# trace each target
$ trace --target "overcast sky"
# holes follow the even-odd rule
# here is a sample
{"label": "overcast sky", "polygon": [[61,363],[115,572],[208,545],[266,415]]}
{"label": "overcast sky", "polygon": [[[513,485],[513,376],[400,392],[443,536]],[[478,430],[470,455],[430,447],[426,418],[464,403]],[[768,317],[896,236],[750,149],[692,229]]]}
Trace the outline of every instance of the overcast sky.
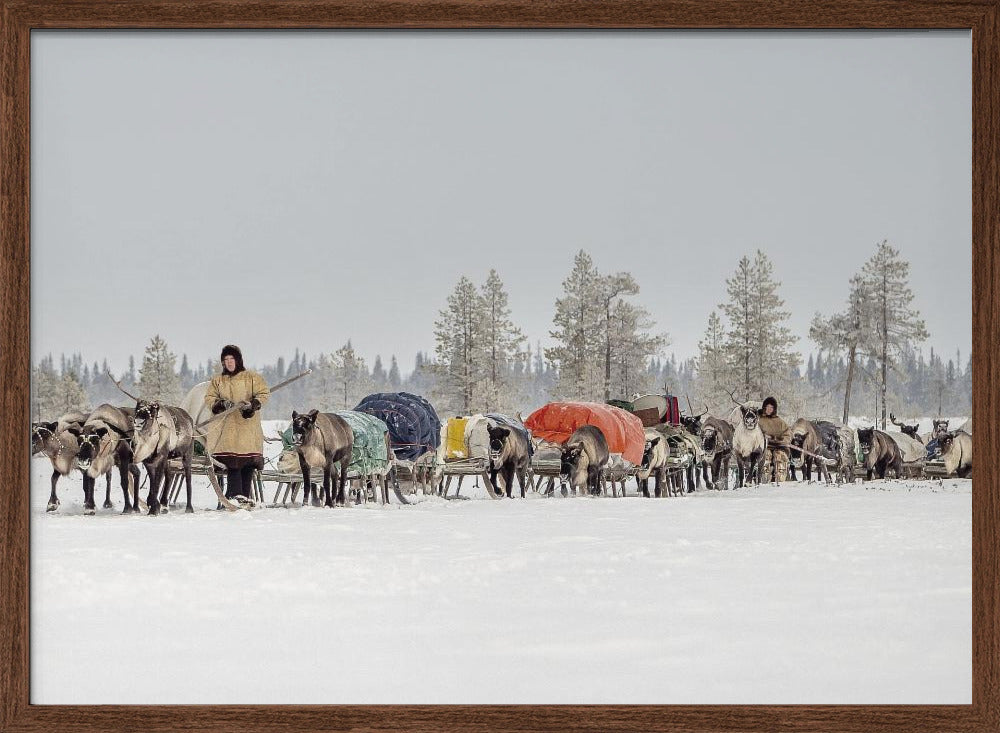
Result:
{"label": "overcast sky", "polygon": [[433,322],[461,274],[481,283],[494,266],[508,287],[514,319],[531,339],[547,343],[555,299],[578,248],[589,251],[602,271],[631,270],[642,287],[638,301],[652,312],[678,356],[694,355],[709,314],[724,298],[724,283],[741,256],[760,248],[771,256],[802,352],[814,349],[806,334],[813,313],[843,308],[849,278],[886,238],[912,262],[911,282],[936,350],[968,354],[971,342],[971,38],[964,32],[32,32],[32,356],[82,351],[86,362],[107,358],[117,372],[159,332],[175,352],[200,362],[231,341],[241,345],[250,365],[301,349],[312,355],[336,349],[349,338],[366,358],[396,354],[407,372],[417,350],[434,351]]}

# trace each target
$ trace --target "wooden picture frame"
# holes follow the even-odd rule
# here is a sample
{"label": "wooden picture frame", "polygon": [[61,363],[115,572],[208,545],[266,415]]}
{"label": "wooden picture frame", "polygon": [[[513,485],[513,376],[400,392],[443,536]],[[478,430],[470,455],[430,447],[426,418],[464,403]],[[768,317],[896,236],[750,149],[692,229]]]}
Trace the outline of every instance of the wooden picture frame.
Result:
{"label": "wooden picture frame", "polygon": [[[200,729],[218,731],[273,730],[675,730],[1000,731],[1000,613],[998,607],[1000,488],[990,463],[1000,450],[995,418],[1000,398],[1000,292],[1000,166],[1000,0],[829,0],[820,3],[807,0],[621,0],[424,0],[384,2],[357,0],[277,1],[195,0],[0,0],[0,80],[0,435],[5,436],[5,479],[0,486],[0,731],[72,731]],[[977,416],[976,450],[988,460],[979,471],[973,505],[973,698],[970,706],[41,706],[29,704],[29,457],[25,437],[29,432],[29,268],[30,34],[33,29],[104,29],[529,28],[924,29],[970,29],[972,36],[973,386]]]}

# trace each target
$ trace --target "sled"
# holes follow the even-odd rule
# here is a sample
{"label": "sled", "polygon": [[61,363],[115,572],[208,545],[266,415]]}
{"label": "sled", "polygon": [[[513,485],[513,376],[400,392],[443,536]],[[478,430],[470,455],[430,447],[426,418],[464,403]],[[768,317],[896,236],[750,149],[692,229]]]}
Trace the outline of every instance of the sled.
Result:
{"label": "sled", "polygon": [[933,479],[951,477],[943,460],[937,459],[929,460],[923,466],[924,474],[927,478],[935,478]]}

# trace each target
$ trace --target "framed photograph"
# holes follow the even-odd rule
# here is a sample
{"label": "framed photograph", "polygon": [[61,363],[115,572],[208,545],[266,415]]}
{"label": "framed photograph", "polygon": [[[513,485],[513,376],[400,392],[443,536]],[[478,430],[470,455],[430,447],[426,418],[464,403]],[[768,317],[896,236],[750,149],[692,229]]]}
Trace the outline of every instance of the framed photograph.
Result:
{"label": "framed photograph", "polygon": [[0,730],[732,730],[994,731],[1000,723],[997,665],[996,491],[998,171],[998,1],[954,2],[374,2],[0,1],[0,428],[10,447],[0,498]]}

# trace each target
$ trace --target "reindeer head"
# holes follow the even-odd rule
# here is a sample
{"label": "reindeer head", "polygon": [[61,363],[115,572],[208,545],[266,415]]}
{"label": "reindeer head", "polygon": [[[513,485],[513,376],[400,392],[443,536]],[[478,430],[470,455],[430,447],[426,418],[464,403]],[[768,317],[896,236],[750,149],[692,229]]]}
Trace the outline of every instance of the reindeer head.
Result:
{"label": "reindeer head", "polygon": [[791,464],[797,468],[801,467],[804,462],[805,457],[802,451],[806,437],[806,432],[793,432],[790,441]]}
{"label": "reindeer head", "polygon": [[572,482],[578,472],[582,467],[580,465],[585,458],[584,444],[578,441],[571,444],[567,444],[562,448],[560,468],[560,478],[569,478]]}
{"label": "reindeer head", "polygon": [[704,425],[701,430],[701,439],[702,449],[706,452],[711,454],[717,450],[718,438],[718,433],[717,428],[711,425]]}
{"label": "reindeer head", "polygon": [[31,424],[31,454],[35,455],[43,450],[48,440],[54,436],[57,426],[57,422],[37,422]]}
{"label": "reindeer head", "polygon": [[727,392],[732,400],[740,410],[742,419],[742,423],[745,429],[752,431],[756,430],[759,422],[759,417],[756,410],[735,399],[735,389]]}
{"label": "reindeer head", "polygon": [[949,420],[945,419],[935,419],[933,422],[932,439],[936,438],[939,439],[948,432],[949,426]]}
{"label": "reindeer head", "polygon": [[900,422],[896,420],[893,413],[890,413],[890,422],[899,427],[902,432],[912,438],[918,439],[918,424],[908,425]]}
{"label": "reindeer head", "polygon": [[864,429],[858,429],[857,433],[859,446],[863,455],[867,456],[872,450],[875,440],[875,427]]}
{"label": "reindeer head", "polygon": [[94,428],[90,428],[82,432],[79,437],[80,444],[77,459],[78,466],[85,471],[88,469],[100,453],[102,444],[109,435],[109,430],[104,427],[98,427]]}
{"label": "reindeer head", "polygon": [[301,414],[295,411],[292,414],[292,444],[296,446],[300,446],[307,442],[309,436],[313,431],[319,411],[315,409],[307,413]]}
{"label": "reindeer head", "polygon": [[681,423],[686,430],[693,435],[698,435],[700,431],[702,418],[705,413],[701,415],[695,416],[681,416]]}
{"label": "reindeer head", "polygon": [[161,409],[161,404],[157,401],[149,401],[141,399],[137,401],[133,420],[135,432],[138,433],[143,430],[147,423],[155,423]]}
{"label": "reindeer head", "polygon": [[753,431],[758,428],[759,417],[757,411],[751,407],[740,405],[740,409],[742,417],[742,421],[743,425],[746,430]]}
{"label": "reindeer head", "polygon": [[951,431],[945,432],[938,438],[938,448],[940,455],[944,456],[948,454],[952,448],[957,432],[955,431]]}

